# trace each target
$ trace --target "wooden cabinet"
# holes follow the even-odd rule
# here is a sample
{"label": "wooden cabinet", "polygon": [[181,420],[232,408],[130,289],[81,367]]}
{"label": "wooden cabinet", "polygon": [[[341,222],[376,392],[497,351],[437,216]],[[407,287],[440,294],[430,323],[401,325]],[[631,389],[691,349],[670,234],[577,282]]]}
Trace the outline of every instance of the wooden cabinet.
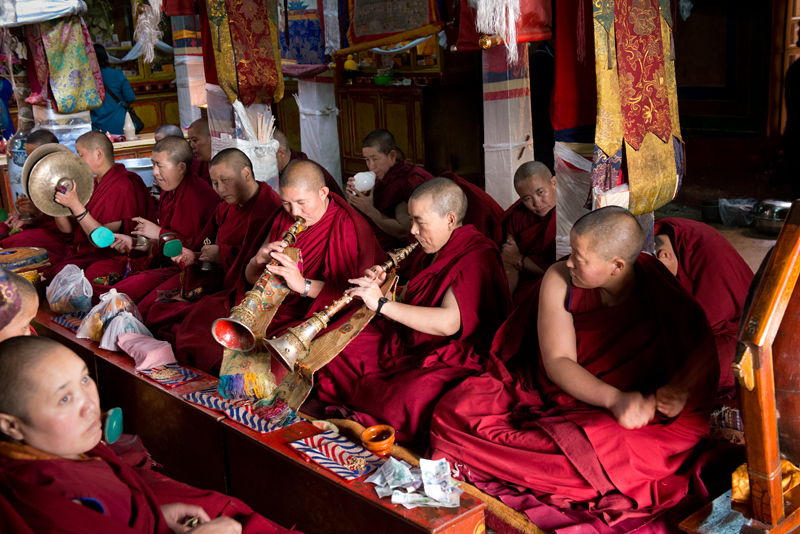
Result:
{"label": "wooden cabinet", "polygon": [[144,123],[144,127],[142,133],[152,132],[160,126],[164,124],[180,124],[180,120],[178,106],[177,92],[165,92],[167,93],[143,94],[137,94],[135,102],[131,106]]}

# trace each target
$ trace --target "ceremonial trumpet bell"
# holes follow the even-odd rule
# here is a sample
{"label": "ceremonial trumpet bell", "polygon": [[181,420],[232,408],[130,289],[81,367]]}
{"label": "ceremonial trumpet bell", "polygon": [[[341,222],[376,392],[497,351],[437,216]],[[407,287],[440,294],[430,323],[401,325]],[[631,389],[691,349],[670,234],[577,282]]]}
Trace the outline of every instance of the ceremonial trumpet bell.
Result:
{"label": "ceremonial trumpet bell", "polygon": [[[296,327],[289,328],[283,336],[266,341],[266,347],[272,356],[276,358],[289,372],[293,372],[297,361],[310,350],[312,340],[322,331],[326,328],[331,318],[352,301],[352,297],[347,294],[335,301],[320,312],[313,314],[311,318]],[[380,266],[386,272],[396,267],[420,244],[416,242],[406,247],[388,253],[390,259]]]}
{"label": "ceremonial trumpet bell", "polygon": [[[254,327],[260,315],[270,309],[265,306],[264,297],[264,291],[272,275],[266,268],[252,289],[246,293],[241,303],[231,309],[229,317],[217,319],[212,325],[212,335],[217,342],[227,349],[246,352],[255,349],[257,336],[254,332]],[[292,226],[282,235],[281,240],[290,246],[296,243],[297,235],[302,231],[305,219],[298,216]],[[268,265],[277,265],[278,261],[274,260]]]}

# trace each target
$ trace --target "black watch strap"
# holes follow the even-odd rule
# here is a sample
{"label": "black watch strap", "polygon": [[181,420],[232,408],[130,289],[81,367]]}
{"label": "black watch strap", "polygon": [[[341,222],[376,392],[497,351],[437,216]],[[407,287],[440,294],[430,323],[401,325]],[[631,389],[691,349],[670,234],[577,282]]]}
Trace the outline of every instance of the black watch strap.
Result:
{"label": "black watch strap", "polygon": [[382,315],[381,310],[384,304],[388,302],[388,300],[386,297],[382,297],[378,300],[378,304],[376,310],[376,317],[382,317]]}

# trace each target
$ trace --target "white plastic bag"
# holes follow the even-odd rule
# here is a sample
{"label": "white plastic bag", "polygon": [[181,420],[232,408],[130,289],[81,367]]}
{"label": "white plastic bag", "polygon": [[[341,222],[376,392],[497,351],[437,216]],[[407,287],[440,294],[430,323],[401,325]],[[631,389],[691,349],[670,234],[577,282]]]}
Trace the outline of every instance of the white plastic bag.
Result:
{"label": "white plastic bag", "polygon": [[106,329],[114,318],[121,313],[125,311],[129,312],[141,322],[142,318],[135,305],[126,294],[117,292],[113,287],[109,292],[100,296],[100,303],[91,309],[89,313],[83,320],[77,331],[77,338],[87,338],[99,342],[101,341]]}
{"label": "white plastic bag", "polygon": [[55,277],[46,290],[47,301],[52,311],[60,314],[89,311],[91,307],[91,299],[93,292],[91,285],[84,275],[83,271],[73,264],[69,264],[59,273]]}
{"label": "white plastic bag", "polygon": [[123,311],[116,316],[108,325],[105,330],[100,344],[100,348],[113,351],[119,351],[121,350],[117,343],[118,338],[120,334],[129,333],[142,334],[153,338],[152,334],[140,320],[135,317],[129,312]]}

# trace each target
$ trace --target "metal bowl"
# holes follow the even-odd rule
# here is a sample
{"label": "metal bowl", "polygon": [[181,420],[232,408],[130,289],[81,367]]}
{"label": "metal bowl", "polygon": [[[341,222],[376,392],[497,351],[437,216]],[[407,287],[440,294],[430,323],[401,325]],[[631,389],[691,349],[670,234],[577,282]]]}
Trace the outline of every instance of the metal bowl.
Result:
{"label": "metal bowl", "polygon": [[791,202],[775,200],[764,200],[757,205],[755,215],[755,229],[763,233],[777,235],[780,231],[791,207]]}

